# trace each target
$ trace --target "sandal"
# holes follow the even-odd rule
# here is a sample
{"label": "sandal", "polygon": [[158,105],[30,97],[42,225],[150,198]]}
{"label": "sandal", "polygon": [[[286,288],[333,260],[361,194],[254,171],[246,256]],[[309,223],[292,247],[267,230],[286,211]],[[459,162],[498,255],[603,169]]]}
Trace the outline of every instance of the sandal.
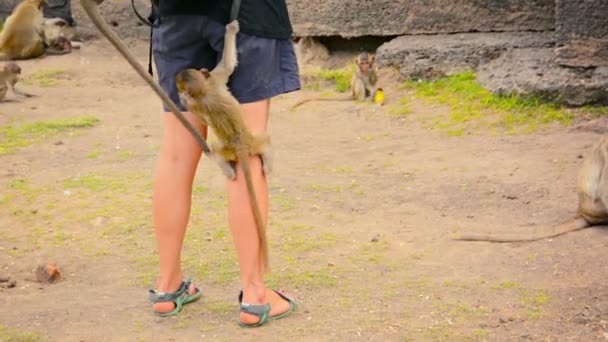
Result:
{"label": "sandal", "polygon": [[149,298],[152,303],[171,302],[175,303],[175,308],[171,311],[164,313],[154,311],[156,315],[162,317],[166,317],[176,315],[181,312],[183,305],[191,303],[196,301],[202,297],[202,293],[199,289],[195,287],[195,293],[191,295],[189,294],[191,282],[191,278],[186,281],[183,281],[175,292],[169,293],[161,292],[157,292],[154,290],[149,290]]}
{"label": "sandal", "polygon": [[276,293],[282,298],[290,303],[290,309],[283,313],[269,318],[269,315],[271,308],[270,304],[256,305],[249,304],[242,301],[243,296],[243,292],[241,291],[238,298],[240,305],[240,312],[250,314],[258,317],[259,321],[255,323],[247,324],[237,320],[237,323],[242,327],[252,328],[261,326],[271,321],[277,320],[285,317],[292,313],[296,308],[296,302],[281,291],[272,290]]}

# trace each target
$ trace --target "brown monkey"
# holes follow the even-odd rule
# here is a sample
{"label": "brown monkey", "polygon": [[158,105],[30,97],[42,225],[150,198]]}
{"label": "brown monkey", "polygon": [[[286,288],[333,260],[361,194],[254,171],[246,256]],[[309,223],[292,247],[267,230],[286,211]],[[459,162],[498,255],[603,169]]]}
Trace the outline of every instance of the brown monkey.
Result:
{"label": "brown monkey", "polygon": [[212,146],[212,157],[217,161],[227,178],[233,181],[236,177],[235,163],[239,162],[242,166],[254,217],[257,226],[260,245],[260,253],[265,269],[269,270],[268,252],[265,226],[263,222],[251,177],[251,171],[249,161],[250,156],[257,155],[261,157],[264,173],[269,174],[271,170],[271,161],[269,153],[269,138],[266,133],[253,134],[249,131],[242,117],[240,104],[227,88],[226,84],[237,63],[236,37],[239,27],[236,20],[226,26],[225,42],[221,61],[212,71],[189,69],[181,71],[176,78],[176,83],[182,103],[193,113],[212,128],[219,141]]}
{"label": "brown monkey", "polygon": [[16,88],[16,83],[20,80],[21,68],[17,63],[13,62],[7,62],[0,66],[0,102],[5,100],[7,94],[9,89],[10,89],[15,96],[28,97],[32,97],[34,95],[20,91]]}
{"label": "brown monkey", "polygon": [[557,226],[534,228],[529,231],[518,233],[497,234],[483,233],[464,233],[453,238],[457,240],[503,242],[534,241],[557,236],[570,232],[587,228],[595,225],[608,224],[608,134],[597,142],[584,160],[579,170],[577,183],[578,203],[577,215],[572,219]]}
{"label": "brown monkey", "polygon": [[69,53],[74,48],[80,47],[78,43],[73,42],[73,40],[76,36],[76,32],[73,27],[70,27],[67,21],[61,18],[52,18],[50,19],[45,19],[43,27],[43,38],[45,46],[45,53],[56,55]]}
{"label": "brown monkey", "polygon": [[358,55],[355,59],[356,68],[350,83],[351,95],[344,97],[337,97],[325,98],[315,97],[301,100],[290,108],[293,109],[307,102],[314,101],[353,101],[351,100],[363,101],[368,98],[374,99],[376,89],[375,88],[377,81],[377,74],[374,67],[375,55],[366,53],[365,52]]}
{"label": "brown monkey", "polygon": [[65,42],[58,42],[53,39],[45,39],[45,22],[43,17],[42,8],[46,3],[46,0],[23,0],[13,11],[11,15],[6,19],[3,29],[0,33],[0,60],[17,60],[34,58],[41,56],[45,53],[55,55],[69,53],[71,48],[66,48]]}
{"label": "brown monkey", "polygon": [[205,155],[210,156],[210,150],[205,139],[201,135],[199,131],[187,120],[176,105],[166,93],[143,68],[127,47],[109,27],[97,10],[97,5],[101,4],[105,0],[80,0],[82,6],[86,13],[97,28],[119,52],[131,66],[144,80],[167,106],[169,109],[182,124],[192,135],[199,144]]}

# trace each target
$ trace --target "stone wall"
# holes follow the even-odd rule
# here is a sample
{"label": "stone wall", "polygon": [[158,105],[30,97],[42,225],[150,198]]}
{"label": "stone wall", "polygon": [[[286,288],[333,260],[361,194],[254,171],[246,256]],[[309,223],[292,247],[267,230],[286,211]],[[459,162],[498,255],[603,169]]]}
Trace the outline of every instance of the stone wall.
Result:
{"label": "stone wall", "polygon": [[556,36],[558,47],[556,50],[557,58],[557,62],[562,65],[579,67],[608,66],[608,1],[604,0],[588,0],[584,1],[562,0],[557,0],[556,23]]}
{"label": "stone wall", "polygon": [[434,33],[515,31],[543,31],[555,29],[555,0],[348,0],[287,0],[290,15],[296,36],[327,36],[338,35],[344,37],[353,37],[370,35],[383,36],[393,36],[409,34]]}

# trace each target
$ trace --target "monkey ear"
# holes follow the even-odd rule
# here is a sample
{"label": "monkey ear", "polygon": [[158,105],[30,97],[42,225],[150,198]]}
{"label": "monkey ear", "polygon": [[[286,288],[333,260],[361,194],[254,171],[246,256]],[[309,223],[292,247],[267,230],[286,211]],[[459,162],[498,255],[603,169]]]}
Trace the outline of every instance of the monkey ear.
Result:
{"label": "monkey ear", "polygon": [[206,78],[209,78],[210,77],[210,73],[208,69],[204,68],[203,68],[201,69],[200,70],[201,74]]}
{"label": "monkey ear", "polygon": [[374,63],[375,61],[375,54],[371,54],[369,57],[370,65]]}

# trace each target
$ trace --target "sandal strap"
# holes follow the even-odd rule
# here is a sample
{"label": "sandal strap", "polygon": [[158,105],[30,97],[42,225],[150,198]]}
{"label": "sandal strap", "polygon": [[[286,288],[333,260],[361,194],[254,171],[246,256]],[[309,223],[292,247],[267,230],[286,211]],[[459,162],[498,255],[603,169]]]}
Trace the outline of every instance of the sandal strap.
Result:
{"label": "sandal strap", "polygon": [[242,290],[239,295],[240,310],[245,313],[254,315],[260,318],[260,322],[267,317],[271,309],[270,304],[255,305],[243,302],[242,300],[243,296]]}
{"label": "sandal strap", "polygon": [[272,290],[285,300],[287,301],[292,305],[296,304],[296,301],[292,298],[286,294],[282,291]]}
{"label": "sandal strap", "polygon": [[188,289],[189,285],[185,286],[187,282],[182,282],[179,288],[174,292],[169,293],[165,292],[157,292],[154,290],[149,290],[149,298],[152,303],[167,302],[175,302],[179,298],[183,296],[184,292]]}

